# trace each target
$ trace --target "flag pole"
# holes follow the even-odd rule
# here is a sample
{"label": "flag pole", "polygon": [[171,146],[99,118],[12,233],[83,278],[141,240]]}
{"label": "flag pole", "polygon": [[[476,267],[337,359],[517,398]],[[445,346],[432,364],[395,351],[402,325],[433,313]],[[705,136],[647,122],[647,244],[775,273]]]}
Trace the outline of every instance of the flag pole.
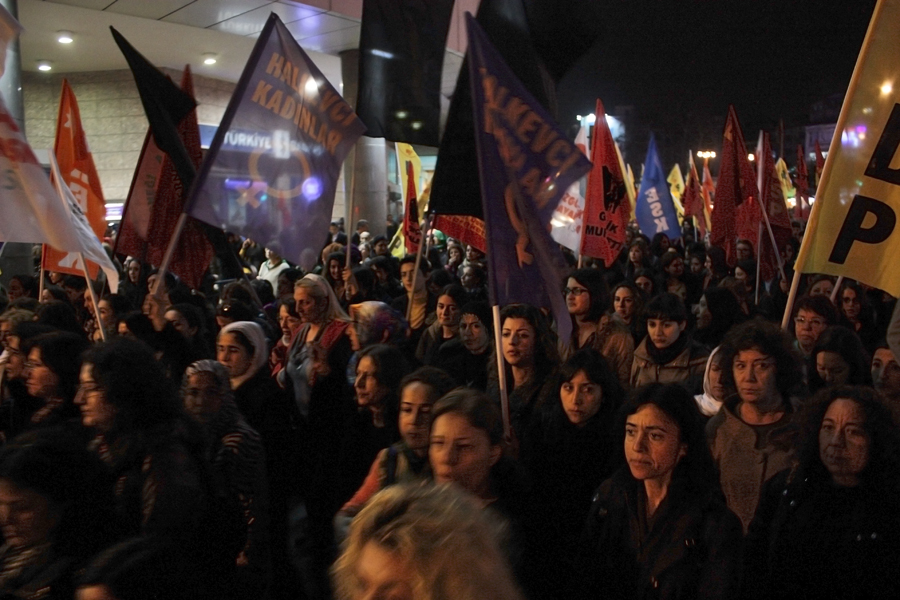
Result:
{"label": "flag pole", "polygon": [[152,295],[158,298],[161,297],[160,291],[160,287],[163,281],[186,223],[188,216],[186,212],[182,212],[179,217],[165,252],[157,273],[157,278],[151,291]]}
{"label": "flag pole", "polygon": [[505,361],[503,354],[502,347],[500,313],[500,309],[499,305],[492,305],[492,313],[494,324],[494,331],[496,360],[498,372],[498,382],[500,393],[502,421],[504,434],[504,438],[507,442],[511,442],[511,432],[510,415],[508,393],[504,363]]}
{"label": "flag pole", "polygon": [[[351,172],[350,191],[349,197],[347,200],[347,210],[348,230],[352,227],[355,189],[356,187],[356,165],[358,157],[358,149],[359,139],[354,145],[353,168]],[[348,237],[347,242],[347,247],[345,261],[345,268],[350,269],[351,265],[351,244],[352,237]]]}
{"label": "flag pole", "polygon": [[839,276],[835,284],[830,297],[830,302],[834,303],[839,293],[840,288],[844,280],[844,276]]}
{"label": "flag pole", "polygon": [[[841,141],[842,133],[847,122],[849,109],[847,99],[854,95],[861,76],[861,66],[865,61],[873,41],[874,24],[877,22],[886,3],[884,0],[879,0],[876,5],[867,30],[839,115],[826,159],[817,184],[821,190],[821,183],[828,180],[834,161],[833,157]],[[787,329],[790,316],[799,286],[799,280],[809,249],[811,239],[804,234],[795,264],[794,275],[782,323],[782,329]],[[818,217],[821,210],[821,202],[815,202],[811,208],[809,218],[807,222],[807,231],[817,225]]]}
{"label": "flag pole", "polygon": [[[423,250],[424,244],[420,236],[419,244],[417,250],[412,282],[410,295],[410,299],[408,303],[406,317],[408,323],[410,322],[415,291],[416,283],[419,273]],[[425,231],[430,225],[430,215],[426,215],[422,223],[421,231]]]}
{"label": "flag pole", "polygon": [[755,305],[759,305],[760,282],[761,268],[761,257],[762,234],[763,226],[761,221],[758,228],[757,253],[755,285]]}
{"label": "flag pole", "polygon": [[783,280],[786,280],[785,272],[783,266],[783,262],[780,254],[780,250],[777,245],[773,230],[766,210],[762,210],[762,213],[765,224],[769,234],[770,239],[775,250],[775,256],[780,274]]}
{"label": "flag pole", "polygon": [[40,302],[45,288],[45,284],[44,280],[45,276],[44,259],[44,254],[46,251],[46,244],[42,244],[42,249],[41,262],[39,272],[39,292],[38,301]]}
{"label": "flag pole", "polygon": [[94,308],[94,313],[101,335],[102,341],[107,341],[107,337],[100,314],[98,301],[88,269],[86,260],[82,251],[78,253],[78,255],[81,262],[83,272],[87,283],[87,287],[92,304]]}

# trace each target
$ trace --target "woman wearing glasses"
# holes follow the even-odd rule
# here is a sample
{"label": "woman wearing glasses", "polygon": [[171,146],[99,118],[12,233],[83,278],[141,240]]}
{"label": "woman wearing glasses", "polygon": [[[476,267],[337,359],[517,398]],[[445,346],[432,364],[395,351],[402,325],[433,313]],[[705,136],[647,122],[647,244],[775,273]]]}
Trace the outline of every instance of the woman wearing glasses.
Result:
{"label": "woman wearing glasses", "polygon": [[27,393],[41,401],[41,405],[31,416],[28,428],[44,427],[63,424],[77,417],[78,410],[74,403],[78,382],[79,370],[81,366],[81,354],[88,346],[87,340],[76,334],[65,332],[53,332],[37,336],[33,341],[27,354],[24,370]]}
{"label": "woman wearing glasses", "polygon": [[627,327],[613,319],[607,314],[611,307],[611,300],[607,284],[601,271],[593,269],[577,269],[570,274],[563,290],[568,310],[572,320],[572,336],[563,352],[567,357],[584,348],[590,348],[602,354],[618,377],[620,384],[627,388],[634,349],[634,340]]}

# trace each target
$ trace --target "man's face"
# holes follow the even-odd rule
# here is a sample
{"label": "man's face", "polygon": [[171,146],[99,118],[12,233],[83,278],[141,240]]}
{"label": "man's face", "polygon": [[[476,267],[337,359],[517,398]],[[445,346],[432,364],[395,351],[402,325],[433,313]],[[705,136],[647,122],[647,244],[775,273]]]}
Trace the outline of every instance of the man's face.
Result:
{"label": "man's face", "polygon": [[736,257],[738,261],[752,259],[752,251],[749,245],[742,243],[738,243],[736,247]]}

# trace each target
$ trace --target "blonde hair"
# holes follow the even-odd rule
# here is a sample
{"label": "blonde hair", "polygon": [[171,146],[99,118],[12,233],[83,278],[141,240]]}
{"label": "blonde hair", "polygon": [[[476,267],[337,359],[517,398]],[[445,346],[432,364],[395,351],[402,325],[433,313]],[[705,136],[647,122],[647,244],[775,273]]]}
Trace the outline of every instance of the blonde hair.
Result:
{"label": "blonde hair", "polygon": [[467,494],[449,485],[423,483],[392,486],[378,493],[354,519],[340,556],[331,571],[339,600],[356,600],[359,587],[357,568],[363,548],[371,541],[406,563],[414,579],[410,583],[415,600],[521,600],[523,596],[516,585],[509,565],[500,545],[505,527],[494,519]]}
{"label": "blonde hair", "polygon": [[340,305],[332,287],[323,277],[315,274],[308,274],[295,282],[294,289],[302,288],[307,290],[309,294],[319,302],[323,300],[327,300],[327,306],[324,311],[322,319],[325,323],[335,320],[349,322],[352,320]]}

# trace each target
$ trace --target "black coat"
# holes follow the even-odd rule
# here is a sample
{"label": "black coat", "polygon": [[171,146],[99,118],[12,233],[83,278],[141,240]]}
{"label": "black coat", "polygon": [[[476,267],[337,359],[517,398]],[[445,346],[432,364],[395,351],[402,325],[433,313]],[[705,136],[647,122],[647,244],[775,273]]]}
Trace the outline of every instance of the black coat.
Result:
{"label": "black coat", "polygon": [[703,599],[734,598],[738,592],[740,578],[742,535],[741,523],[727,507],[719,491],[714,488],[703,491],[691,490],[682,482],[672,482],[666,497],[657,509],[648,526],[643,525],[646,499],[643,484],[633,479],[626,467],[601,485],[595,497],[586,527],[587,556],[591,560],[581,571],[586,577],[582,598],[650,599]]}
{"label": "black coat", "polygon": [[794,471],[787,469],[775,475],[765,486],[757,512],[748,532],[743,597],[748,598],[900,598],[900,582],[897,577],[900,560],[900,519],[897,496],[878,490],[832,486],[829,475],[812,471],[806,473],[799,468]]}

